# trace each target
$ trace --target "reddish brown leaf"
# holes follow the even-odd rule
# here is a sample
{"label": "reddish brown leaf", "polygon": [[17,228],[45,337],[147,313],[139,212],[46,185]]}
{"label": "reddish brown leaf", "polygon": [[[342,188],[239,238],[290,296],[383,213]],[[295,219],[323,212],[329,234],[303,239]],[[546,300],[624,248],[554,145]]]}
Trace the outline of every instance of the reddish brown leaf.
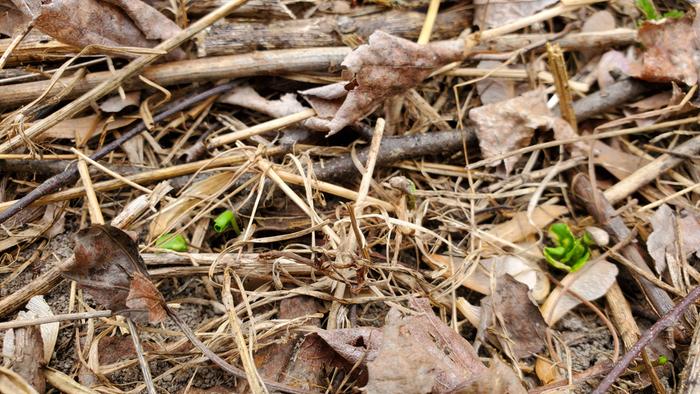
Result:
{"label": "reddish brown leaf", "polygon": [[636,76],[644,80],[656,82],[666,82],[677,81],[692,85],[696,84],[698,80],[698,45],[692,19],[688,16],[678,19],[667,18],[659,22],[651,21],[644,21],[638,32],[638,39],[645,48],[639,64],[636,64],[632,72]]}
{"label": "reddish brown leaf", "polygon": [[455,390],[455,393],[464,394],[486,394],[497,393],[520,394],[526,394],[527,392],[522,383],[516,374],[511,368],[498,358],[495,357],[490,360],[490,366],[488,370],[478,375],[473,379],[467,383],[462,385]]}
{"label": "reddish brown leaf", "polygon": [[127,297],[126,306],[134,310],[146,310],[148,313],[148,319],[150,323],[158,323],[163,321],[167,318],[167,313],[163,306],[165,302],[162,296],[151,280],[139,272],[135,272],[131,281],[130,289]]}
{"label": "reddish brown leaf", "polygon": [[485,337],[487,332],[496,334],[487,338],[517,358],[525,358],[542,350],[544,346],[544,332],[547,326],[535,302],[530,298],[528,286],[515,280],[510,274],[498,276],[495,291],[490,295],[481,300],[481,325],[479,329],[479,337]]}
{"label": "reddish brown leaf", "polygon": [[4,34],[12,37],[16,31],[24,27],[30,22],[30,18],[26,17],[22,12],[13,7],[11,8],[4,4],[0,4],[0,34]]}
{"label": "reddish brown leaf", "polygon": [[363,365],[376,359],[382,343],[382,330],[374,327],[354,327],[356,328],[328,330],[319,330],[317,333],[331,348],[346,360],[353,365],[359,361],[361,361]]}
{"label": "reddish brown leaf", "polygon": [[[26,16],[34,20],[35,27],[61,42],[81,48],[94,44],[112,47],[154,47],[161,40],[171,37],[180,31],[179,27],[155,9],[139,0],[57,0],[46,2],[39,0],[12,0],[16,7]],[[180,58],[185,54],[181,51],[172,54],[170,58]]]}
{"label": "reddish brown leaf", "polygon": [[[396,37],[378,30],[370,36],[368,45],[362,45],[347,56],[342,64],[350,75],[350,81],[343,86],[347,94],[341,106],[330,120],[321,119],[321,123],[331,136],[346,126],[362,119],[370,113],[386,98],[399,94],[415,86],[424,79],[435,69],[449,62],[461,59],[464,48],[461,41],[448,41],[432,43],[427,45],[420,45],[408,40]],[[321,88],[305,91],[305,95],[316,98],[310,103],[316,108],[319,100],[337,100],[344,94],[337,83]]]}
{"label": "reddish brown leaf", "polygon": [[112,226],[106,225],[94,225],[86,229],[82,230],[76,235],[74,252],[75,258],[72,265],[62,267],[63,275],[75,281],[102,306],[115,312],[121,312],[140,320],[144,312],[129,313],[127,303],[132,285],[132,278],[139,274],[148,281],[148,275],[136,244],[125,232]]}
{"label": "reddish brown leaf", "polygon": [[411,302],[412,306],[418,310],[421,314],[402,317],[398,309],[392,309],[387,317],[387,323],[383,330],[383,342],[377,358],[372,362],[368,363],[369,381],[366,388],[367,392],[390,393],[442,393],[451,392],[461,384],[486,370],[472,347],[465,339],[435,316],[428,301],[423,298]]}

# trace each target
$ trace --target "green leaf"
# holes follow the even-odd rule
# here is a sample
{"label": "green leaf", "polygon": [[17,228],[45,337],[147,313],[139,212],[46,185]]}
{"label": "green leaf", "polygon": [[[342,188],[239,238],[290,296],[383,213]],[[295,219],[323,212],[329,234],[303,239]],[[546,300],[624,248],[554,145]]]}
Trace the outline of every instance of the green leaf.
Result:
{"label": "green leaf", "polygon": [[221,233],[228,230],[231,227],[238,236],[240,233],[240,229],[238,226],[235,215],[231,210],[226,210],[216,217],[214,221],[214,229],[217,233]]}
{"label": "green leaf", "polygon": [[157,239],[156,243],[156,247],[167,249],[180,252],[187,252],[188,248],[187,242],[183,235],[179,234],[166,233]]}
{"label": "green leaf", "polygon": [[662,355],[660,355],[657,360],[658,364],[659,365],[663,366],[664,365],[668,362],[668,358],[666,356]]}
{"label": "green leaf", "polygon": [[683,11],[675,9],[673,9],[668,11],[663,14],[663,18],[675,19],[679,19],[683,17],[684,17],[685,13]]}
{"label": "green leaf", "polygon": [[644,15],[645,19],[650,20],[657,20],[661,18],[652,0],[636,0],[636,5]]}
{"label": "green leaf", "polygon": [[584,236],[580,238],[575,238],[570,229],[565,223],[556,223],[550,226],[548,233],[554,244],[552,247],[544,247],[543,254],[547,262],[556,268],[564,270],[568,272],[573,272],[583,267],[590,258],[590,252],[589,245],[593,242],[584,232]]}

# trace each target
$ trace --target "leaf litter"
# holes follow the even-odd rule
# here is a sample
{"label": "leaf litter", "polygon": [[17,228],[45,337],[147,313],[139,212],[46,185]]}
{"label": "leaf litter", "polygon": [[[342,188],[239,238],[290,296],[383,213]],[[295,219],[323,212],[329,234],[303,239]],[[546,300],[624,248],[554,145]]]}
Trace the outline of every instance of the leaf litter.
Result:
{"label": "leaf litter", "polygon": [[[288,392],[366,392],[392,393],[592,391],[618,360],[618,335],[628,350],[641,334],[652,332],[697,285],[699,264],[696,117],[697,48],[694,9],[651,1],[658,17],[648,21],[635,2],[476,2],[472,6],[449,0],[440,2],[438,13],[467,10],[473,30],[440,31],[441,42],[415,29],[399,35],[419,38],[418,43],[382,32],[386,14],[422,19],[430,31],[430,1],[322,2],[251,1],[217,22],[218,46],[235,45],[235,26],[253,18],[261,30],[251,40],[259,51],[226,56],[206,56],[211,30],[205,29],[158,61],[83,102],[70,100],[122,72],[133,59],[188,28],[224,2],[185,3],[135,0],[0,1],[0,45],[7,53],[0,74],[0,107],[0,214],[55,174],[76,167],[72,147],[89,155],[126,135],[136,136],[97,158],[78,185],[74,176],[55,183],[46,198],[3,221],[0,232],[2,295],[0,312],[15,329],[3,330],[5,366],[0,371],[0,391],[90,390],[110,392],[144,390],[147,379],[134,366],[144,355],[160,391],[257,392],[266,389]],[[691,307],[669,335],[650,342],[645,363],[640,354],[615,383],[620,390],[664,392],[676,382],[681,392],[695,391],[697,341],[691,337],[696,311]],[[313,32],[327,15],[337,21],[332,33],[344,48],[294,48],[292,38],[306,20]],[[585,243],[586,252],[574,255],[577,270],[554,270],[545,256],[560,258]],[[241,231],[214,231],[214,219],[223,211],[232,211]],[[128,229],[86,224],[98,209],[105,218],[127,218]],[[547,42],[563,47],[562,68],[547,66]],[[550,227],[570,226],[573,236],[553,242],[546,234]],[[582,193],[574,179],[584,172],[598,193]],[[65,311],[94,315],[109,309],[115,318],[65,317]],[[255,134],[221,143],[219,136],[254,130]],[[165,178],[173,185],[164,194],[150,187]],[[60,64],[88,46],[91,50],[62,69]],[[315,117],[286,122],[311,108]],[[39,136],[24,133],[52,120]],[[95,188],[95,199],[83,199],[86,184]],[[61,318],[71,322],[35,324],[36,320]],[[150,102],[154,90],[166,100]],[[159,112],[179,108],[156,121]],[[177,248],[162,239],[173,236]],[[661,355],[675,366],[662,366]],[[123,321],[138,323],[136,332]]]}

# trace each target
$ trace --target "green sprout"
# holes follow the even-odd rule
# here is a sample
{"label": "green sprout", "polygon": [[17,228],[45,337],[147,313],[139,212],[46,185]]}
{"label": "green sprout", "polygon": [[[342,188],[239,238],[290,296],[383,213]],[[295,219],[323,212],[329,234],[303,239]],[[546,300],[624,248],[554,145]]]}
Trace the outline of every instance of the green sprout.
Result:
{"label": "green sprout", "polygon": [[238,236],[241,232],[239,227],[234,213],[230,210],[226,210],[217,216],[214,221],[214,229],[217,233],[221,233],[228,230],[231,227]]}
{"label": "green sprout", "polygon": [[167,249],[180,252],[187,252],[188,248],[187,242],[183,235],[179,234],[166,233],[157,239],[156,243],[156,247]]}
{"label": "green sprout", "polygon": [[645,20],[659,20],[665,18],[675,19],[684,17],[684,12],[680,10],[674,9],[668,11],[660,15],[657,9],[652,0],[636,0],[636,5],[640,10],[644,16]]}
{"label": "green sprout", "polygon": [[545,247],[543,251],[544,256],[548,263],[556,268],[569,272],[575,272],[585,265],[591,255],[589,247],[593,242],[588,234],[584,233],[583,237],[575,238],[570,229],[565,223],[556,223],[549,227],[549,235],[555,246],[551,247]]}
{"label": "green sprout", "polygon": [[666,356],[662,355],[660,355],[657,361],[658,365],[662,366],[666,364],[668,362],[668,358]]}

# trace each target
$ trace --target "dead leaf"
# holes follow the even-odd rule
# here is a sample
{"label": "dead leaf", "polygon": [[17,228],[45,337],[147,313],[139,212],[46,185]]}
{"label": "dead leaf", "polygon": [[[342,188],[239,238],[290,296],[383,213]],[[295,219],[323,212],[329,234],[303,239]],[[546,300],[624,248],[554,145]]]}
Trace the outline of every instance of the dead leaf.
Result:
{"label": "dead leaf", "polygon": [[634,64],[631,73],[641,79],[653,82],[669,82],[674,81],[683,82],[690,86],[696,84],[698,80],[698,55],[700,48],[697,41],[693,20],[688,16],[679,19],[667,18],[660,21],[645,21],[638,30],[638,40],[644,47],[644,51],[638,64]]}
{"label": "dead leaf", "polygon": [[[44,346],[39,327],[35,326],[29,326],[8,330],[5,334],[3,341],[3,354],[5,357],[5,364],[25,380],[39,393],[44,393],[46,390],[46,382],[43,374],[44,358]],[[33,319],[35,316],[26,312],[21,312],[17,315],[19,320]]]}
{"label": "dead leaf", "polygon": [[378,355],[382,342],[382,330],[374,327],[356,327],[346,329],[320,330],[316,332],[331,348],[351,364],[355,364],[361,360],[363,366],[368,362],[374,361]]}
{"label": "dead leaf", "polygon": [[84,117],[68,119],[60,122],[49,129],[40,136],[43,139],[57,138],[62,139],[73,139],[77,138],[80,142],[86,141],[87,138],[97,136],[101,134],[105,131],[113,130],[133,123],[136,119],[125,119],[121,118],[116,120],[112,118],[102,119],[97,115],[90,115]]}
{"label": "dead leaf", "polygon": [[403,394],[424,393],[443,393],[450,392],[464,382],[486,370],[471,345],[461,336],[435,316],[428,301],[424,299],[413,299],[410,304],[419,311],[418,315],[402,316],[398,309],[392,308],[387,316],[387,322],[383,330],[383,342],[377,358],[368,364],[369,381],[366,387],[367,392],[376,393],[399,393]]}
{"label": "dead leaf", "polygon": [[[139,0],[57,0],[46,2],[39,0],[12,0],[16,7],[27,16],[33,19],[35,27],[61,42],[81,48],[94,44],[112,47],[155,47],[161,40],[169,38],[181,31],[177,25],[153,8]],[[184,57],[184,52],[178,50],[169,55],[171,59]]]}
{"label": "dead leaf", "polygon": [[630,62],[622,52],[615,50],[610,50],[602,55],[596,69],[597,81],[598,85],[601,90],[604,90],[617,81],[620,77],[624,77],[630,74]]}
{"label": "dead leaf", "polygon": [[28,25],[31,19],[27,17],[21,12],[15,8],[11,8],[0,4],[0,33],[12,37],[18,31]]}
{"label": "dead leaf", "polygon": [[[70,265],[61,267],[62,273],[65,277],[75,281],[102,306],[115,312],[124,314],[135,320],[145,321],[148,316],[142,311],[130,311],[127,302],[132,286],[132,278],[142,275],[138,281],[149,277],[139,252],[137,244],[123,231],[109,225],[94,225],[80,231],[75,238],[75,258]],[[136,282],[137,294],[141,283]]]}
{"label": "dead leaf", "polygon": [[217,100],[220,102],[235,105],[250,109],[267,115],[274,118],[284,117],[307,109],[302,104],[298,102],[295,94],[289,93],[283,95],[277,100],[269,100],[259,95],[252,87],[246,85],[235,88],[230,92],[222,96]]}
{"label": "dead leaf", "polygon": [[680,218],[675,213],[667,204],[660,205],[650,220],[653,230],[647,240],[647,249],[655,264],[655,269],[658,274],[662,274],[665,270],[669,259],[676,259],[680,257],[677,249],[677,238],[676,221],[678,221],[678,230],[680,233],[682,241],[682,251],[686,257],[693,253],[698,253],[700,250],[700,223],[697,217],[688,211],[684,211]]}
{"label": "dead leaf", "polygon": [[561,282],[561,286],[553,290],[545,302],[541,307],[541,313],[548,325],[552,326],[569,311],[581,303],[582,301],[562,289],[571,290],[588,301],[592,301],[603,296],[616,280],[618,269],[615,265],[604,260],[594,260],[587,263],[584,267],[577,271],[567,274]]}
{"label": "dead leaf", "polygon": [[527,392],[522,383],[514,371],[506,364],[497,357],[493,357],[490,361],[488,370],[478,375],[473,379],[467,383],[459,386],[454,392],[457,394],[486,394],[497,393],[520,394],[526,394]]}
{"label": "dead leaf", "polygon": [[[328,131],[328,135],[333,135],[344,127],[362,119],[373,111],[383,100],[406,91],[415,86],[424,79],[435,69],[445,64],[462,58],[464,48],[462,40],[437,42],[424,45],[420,45],[408,40],[396,37],[377,30],[369,38],[369,44],[362,45],[349,54],[342,63],[350,75],[350,81],[343,86],[347,93],[342,104],[330,120],[318,118],[318,122]],[[340,93],[338,84],[332,84],[325,87],[303,92],[307,96],[313,96],[317,101],[324,97],[330,97],[334,100],[338,100]]]}
{"label": "dead leaf", "polygon": [[[549,280],[537,265],[529,262],[520,257],[511,255],[500,255],[485,259],[480,260],[476,269],[470,270],[471,274],[462,280],[462,285],[470,289],[485,295],[491,294],[491,282],[492,278],[496,280],[507,273],[517,281],[527,285],[536,301],[543,301],[545,297],[549,294]],[[450,276],[452,272],[456,272],[456,267],[452,267],[453,263],[459,262],[461,258],[434,254],[430,256],[430,260],[441,263],[443,267],[450,267],[452,269],[444,269],[445,276]],[[431,263],[426,259],[429,265]]]}
{"label": "dead leaf", "polygon": [[615,18],[613,14],[606,10],[601,10],[595,12],[585,19],[585,21],[581,29],[582,32],[596,32],[607,31],[612,30],[616,28],[616,23]]}
{"label": "dead leaf", "polygon": [[[575,135],[566,122],[553,116],[546,103],[546,97],[543,88],[525,93],[518,97],[497,103],[480,106],[469,111],[469,116],[476,124],[476,133],[482,153],[485,159],[494,158],[529,145],[535,130],[540,127],[554,128],[555,137],[563,139]],[[511,156],[502,160],[504,164],[506,174],[510,173],[520,156]],[[494,160],[487,165],[494,167],[500,164],[501,160]]]}
{"label": "dead leaf", "polygon": [[505,274],[495,279],[495,291],[489,296],[483,298],[481,302],[481,316],[478,337],[497,344],[508,353],[519,359],[530,356],[541,351],[544,347],[544,332],[547,326],[535,302],[530,299],[528,286],[517,281],[510,274]]}
{"label": "dead leaf", "polygon": [[123,98],[118,94],[110,97],[104,100],[100,105],[100,109],[104,112],[111,113],[115,113],[119,112],[125,108],[132,106],[138,107],[140,103],[140,91],[136,91],[132,92],[126,93],[125,98]]}
{"label": "dead leaf", "polygon": [[163,307],[165,301],[160,293],[152,282],[137,270],[133,275],[130,285],[130,289],[126,301],[126,306],[131,309],[136,310],[144,310],[148,312],[148,319],[150,323],[155,324],[163,321],[167,318],[167,313]]}
{"label": "dead leaf", "polygon": [[568,212],[568,208],[564,206],[554,205],[544,205],[536,207],[529,220],[527,212],[519,212],[515,214],[511,220],[495,225],[487,232],[494,237],[512,243],[516,243],[524,240],[531,235],[536,234],[550,223],[562,216]]}
{"label": "dead leaf", "polygon": [[[60,324],[59,322],[41,324],[39,327],[43,345],[43,363],[48,364],[53,354],[58,337]],[[33,318],[37,318],[50,317],[54,315],[52,309],[40,294],[31,298],[27,304],[26,308],[28,312],[27,314]]]}
{"label": "dead leaf", "polygon": [[504,25],[524,17],[530,16],[552,4],[556,3],[556,0],[540,0],[520,1],[498,0],[474,0],[475,9],[475,21],[482,31],[488,29]]}
{"label": "dead leaf", "polygon": [[[516,81],[509,79],[491,78],[487,78],[477,82],[476,86],[480,101],[484,105],[495,103],[510,99],[516,96]],[[481,69],[490,69],[500,68],[506,70],[515,68],[510,66],[503,66],[502,62],[489,60],[480,61],[476,68]]]}

